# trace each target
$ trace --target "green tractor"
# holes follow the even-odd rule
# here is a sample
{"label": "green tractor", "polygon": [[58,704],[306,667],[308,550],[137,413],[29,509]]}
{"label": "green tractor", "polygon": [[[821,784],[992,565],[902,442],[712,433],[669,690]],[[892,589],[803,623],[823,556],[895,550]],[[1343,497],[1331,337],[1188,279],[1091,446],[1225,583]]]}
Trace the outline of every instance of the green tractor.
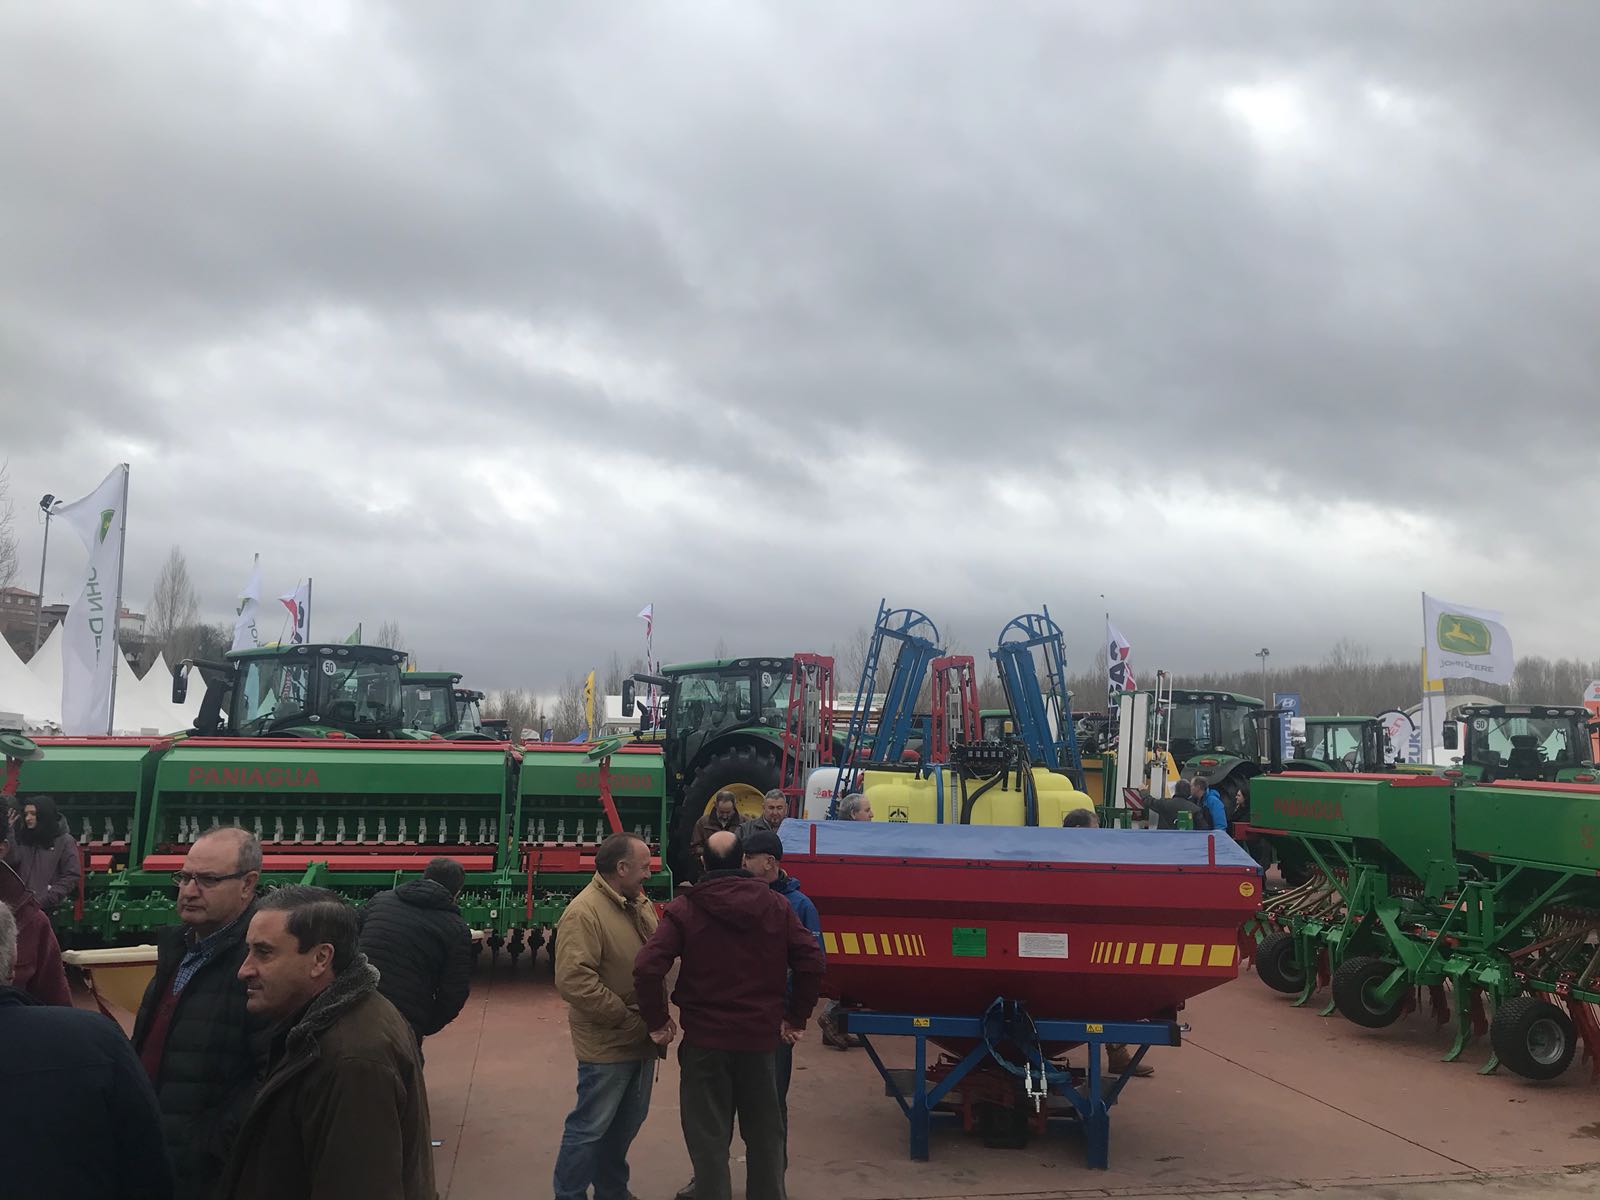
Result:
{"label": "green tractor", "polygon": [[742,816],[759,816],[765,792],[781,786],[783,743],[794,671],[793,658],[743,657],[667,666],[659,676],[637,675],[624,683],[623,710],[625,717],[635,713],[635,684],[653,685],[663,691],[659,716],[651,725],[648,712],[640,737],[662,744],[672,826],[667,853],[670,866],[679,878],[691,878],[687,850],[694,823],[710,808],[717,791],[733,790]]}
{"label": "green tractor", "polygon": [[503,740],[484,730],[479,706],[485,693],[460,687],[461,673],[440,671],[407,671],[402,676],[402,703],[404,728],[412,735],[433,736],[449,740],[473,740],[494,741]]}
{"label": "green tractor", "polygon": [[1214,787],[1226,782],[1243,782],[1267,769],[1262,747],[1267,711],[1259,698],[1221,691],[1173,689],[1168,722],[1168,751],[1185,779],[1199,778]]}
{"label": "green tractor", "polygon": [[1305,741],[1282,766],[1288,771],[1322,771],[1364,773],[1380,772],[1386,770],[1385,739],[1382,723],[1374,716],[1309,716],[1304,718]]}
{"label": "green tractor", "polygon": [[[1443,726],[1443,748],[1462,751],[1458,765],[1444,772],[1448,776],[1487,783],[1503,780],[1594,783],[1600,776],[1593,758],[1590,713],[1582,705],[1469,705],[1459,708]],[[1465,736],[1464,745],[1458,732],[1457,719]]]}
{"label": "green tractor", "polygon": [[221,663],[185,659],[174,670],[172,697],[174,704],[186,701],[190,671],[198,670],[207,687],[193,732],[203,737],[415,739],[423,735],[405,729],[400,669],[405,654],[386,647],[314,644],[231,651]]}

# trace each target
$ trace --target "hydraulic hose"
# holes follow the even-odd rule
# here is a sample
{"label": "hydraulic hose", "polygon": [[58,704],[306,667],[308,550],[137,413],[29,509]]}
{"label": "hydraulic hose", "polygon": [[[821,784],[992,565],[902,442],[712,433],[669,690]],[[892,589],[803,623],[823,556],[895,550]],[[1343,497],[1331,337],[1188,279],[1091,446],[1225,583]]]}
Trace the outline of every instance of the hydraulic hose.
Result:
{"label": "hydraulic hose", "polygon": [[967,825],[971,823],[971,814],[976,801],[989,790],[1005,778],[1007,771],[1003,769],[987,779],[971,793],[967,793],[965,779],[962,780],[962,805],[960,817],[960,824]]}

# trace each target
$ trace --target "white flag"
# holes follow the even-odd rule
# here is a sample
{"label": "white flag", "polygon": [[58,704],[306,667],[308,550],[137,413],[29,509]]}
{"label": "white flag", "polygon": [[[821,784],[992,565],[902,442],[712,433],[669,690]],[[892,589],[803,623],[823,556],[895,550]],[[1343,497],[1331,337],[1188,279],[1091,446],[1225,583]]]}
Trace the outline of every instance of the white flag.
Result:
{"label": "white flag", "polygon": [[292,591],[282,595],[278,598],[288,611],[292,625],[290,645],[306,643],[309,620],[310,581],[301,581]]}
{"label": "white flag", "polygon": [[248,581],[239,594],[236,609],[236,618],[231,649],[235,651],[257,648],[260,644],[256,621],[260,596],[260,580],[259,554],[254,557],[252,571]]}
{"label": "white flag", "polygon": [[1424,635],[1426,651],[1426,676],[1433,679],[1469,678],[1488,683],[1511,684],[1514,668],[1512,643],[1500,612],[1458,605],[1424,594]]}
{"label": "white flag", "polygon": [[1108,692],[1114,696],[1124,691],[1135,691],[1137,687],[1130,660],[1131,646],[1127,639],[1106,619],[1106,640],[1108,659]]}
{"label": "white flag", "polygon": [[91,494],[74,502],[55,504],[51,515],[63,519],[79,533],[89,551],[85,584],[66,616],[62,657],[62,731],[69,735],[105,735],[111,732],[114,673],[117,654],[117,599],[120,588],[128,481],[128,464],[119,464]]}

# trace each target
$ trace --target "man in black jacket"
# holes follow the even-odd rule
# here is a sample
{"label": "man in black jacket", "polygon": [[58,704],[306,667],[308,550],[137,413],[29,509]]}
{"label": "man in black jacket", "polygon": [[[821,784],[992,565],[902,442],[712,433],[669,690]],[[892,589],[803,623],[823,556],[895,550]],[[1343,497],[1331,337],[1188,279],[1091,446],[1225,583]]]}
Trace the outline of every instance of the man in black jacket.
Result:
{"label": "man in black jacket", "polygon": [[0,1197],[48,1197],[52,1200],[165,1200],[172,1195],[172,1173],[161,1143],[160,1120],[155,1097],[134,1053],[115,1024],[96,1013],[66,1007],[37,1005],[26,993],[9,986],[17,944],[17,925],[9,907],[0,903],[0,1095],[6,1096],[4,1152],[0,1154]]}
{"label": "man in black jacket", "polygon": [[359,949],[379,973],[378,991],[396,1007],[415,1031],[419,1046],[425,1037],[439,1032],[457,1016],[469,996],[472,960],[470,931],[455,901],[464,883],[464,868],[455,860],[440,857],[429,861],[420,880],[406,882],[393,890],[377,894],[357,912],[360,925]]}
{"label": "man in black jacket", "polygon": [[246,955],[244,936],[251,918],[262,859],[261,845],[253,835],[237,827],[211,830],[193,843],[175,880],[180,924],[159,934],[157,966],[137,1013],[132,1043],[158,1096],[164,1141],[173,1161],[178,1199],[205,1197],[218,1179],[252,1094],[257,1067],[250,1037],[262,1023],[246,1014],[246,990],[236,975]]}

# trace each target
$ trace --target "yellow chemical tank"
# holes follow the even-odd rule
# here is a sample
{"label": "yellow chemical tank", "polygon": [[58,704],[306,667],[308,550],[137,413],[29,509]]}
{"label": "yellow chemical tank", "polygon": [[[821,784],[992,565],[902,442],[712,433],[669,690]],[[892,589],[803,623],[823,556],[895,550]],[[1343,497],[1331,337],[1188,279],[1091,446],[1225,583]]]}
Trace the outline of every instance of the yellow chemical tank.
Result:
{"label": "yellow chemical tank", "polygon": [[[876,822],[936,823],[942,789],[944,824],[961,822],[961,790],[956,771],[944,767],[938,779],[931,773],[921,779],[908,772],[867,770],[862,773],[860,788],[870,801]],[[1073,809],[1094,809],[1090,796],[1073,788],[1069,778],[1040,767],[1031,769],[1038,797],[1038,825],[1059,827],[1066,813]],[[968,823],[982,825],[1025,826],[1024,798],[1013,773],[1007,773],[1008,788],[999,783],[985,791],[974,803]],[[968,780],[968,795],[982,784]]]}

